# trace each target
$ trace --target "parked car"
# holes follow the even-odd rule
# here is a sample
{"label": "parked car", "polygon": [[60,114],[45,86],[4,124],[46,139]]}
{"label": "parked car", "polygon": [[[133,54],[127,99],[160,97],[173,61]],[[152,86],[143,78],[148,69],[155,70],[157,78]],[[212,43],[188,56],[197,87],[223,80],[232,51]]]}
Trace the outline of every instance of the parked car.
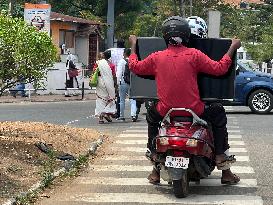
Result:
{"label": "parked car", "polygon": [[257,71],[253,71],[248,65],[243,63],[239,61],[237,63],[235,83],[235,98],[232,104],[237,105],[249,106],[252,112],[259,114],[263,114],[268,113],[272,110],[273,106],[273,76],[269,74]]}

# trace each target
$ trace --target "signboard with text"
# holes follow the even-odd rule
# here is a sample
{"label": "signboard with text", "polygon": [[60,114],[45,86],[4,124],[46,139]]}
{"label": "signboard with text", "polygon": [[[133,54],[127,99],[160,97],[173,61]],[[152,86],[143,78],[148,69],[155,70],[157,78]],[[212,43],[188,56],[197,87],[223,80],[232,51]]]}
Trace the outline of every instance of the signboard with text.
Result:
{"label": "signboard with text", "polygon": [[50,36],[50,19],[51,5],[49,4],[37,4],[25,3],[24,16],[25,21],[30,25],[31,25],[37,28],[38,31],[47,32]]}

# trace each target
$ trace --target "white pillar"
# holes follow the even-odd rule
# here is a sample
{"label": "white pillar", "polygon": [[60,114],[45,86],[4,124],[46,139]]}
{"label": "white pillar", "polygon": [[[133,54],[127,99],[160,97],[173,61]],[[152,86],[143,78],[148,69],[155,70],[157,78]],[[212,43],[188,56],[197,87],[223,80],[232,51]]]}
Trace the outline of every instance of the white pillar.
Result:
{"label": "white pillar", "polygon": [[219,38],[220,36],[220,23],[221,13],[219,11],[213,10],[209,10],[208,15],[208,37],[211,38]]}

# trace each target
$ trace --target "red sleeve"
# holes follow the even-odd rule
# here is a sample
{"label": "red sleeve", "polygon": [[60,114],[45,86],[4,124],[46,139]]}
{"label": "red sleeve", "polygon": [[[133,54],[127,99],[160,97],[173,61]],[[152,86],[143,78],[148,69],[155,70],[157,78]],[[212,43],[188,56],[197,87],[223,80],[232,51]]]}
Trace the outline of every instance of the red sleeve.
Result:
{"label": "red sleeve", "polygon": [[93,71],[95,71],[96,70],[98,66],[96,62],[93,67]]}
{"label": "red sleeve", "polygon": [[111,63],[110,66],[112,73],[113,76],[115,77],[116,76],[115,65]]}
{"label": "red sleeve", "polygon": [[198,72],[200,72],[213,75],[215,76],[224,75],[228,70],[231,65],[232,61],[230,57],[228,55],[224,55],[221,60],[217,61],[215,61],[211,59],[206,55],[200,51],[198,50],[196,50],[196,67]]}
{"label": "red sleeve", "polygon": [[135,54],[131,54],[129,58],[129,67],[132,72],[136,74],[145,75],[155,75],[155,67],[154,58],[154,54],[149,55],[148,57],[143,60],[139,61],[137,55]]}

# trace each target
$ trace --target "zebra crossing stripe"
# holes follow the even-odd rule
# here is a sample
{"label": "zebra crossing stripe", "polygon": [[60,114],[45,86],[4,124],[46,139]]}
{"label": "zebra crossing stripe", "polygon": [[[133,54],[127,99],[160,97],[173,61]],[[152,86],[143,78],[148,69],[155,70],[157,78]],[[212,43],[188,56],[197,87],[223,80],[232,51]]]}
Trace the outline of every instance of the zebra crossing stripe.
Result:
{"label": "zebra crossing stripe", "polygon": [[[143,130],[137,129],[131,129],[123,131],[123,133],[147,133],[149,132],[145,129],[146,130],[142,129]],[[240,130],[228,130],[228,133],[240,133]]]}
{"label": "zebra crossing stripe", "polygon": [[[153,185],[145,178],[124,178],[104,177],[95,178],[91,177],[79,177],[81,178],[77,178],[77,182],[81,184],[103,185],[120,186],[146,186]],[[226,186],[221,184],[221,180],[219,179],[212,179],[208,178],[206,179],[202,179],[198,185],[192,182],[191,181],[190,186],[207,186],[211,187],[224,186]],[[238,187],[257,187],[257,180],[255,179],[241,179],[239,183],[233,186]],[[168,183],[162,179],[160,185],[168,185]]]}
{"label": "zebra crossing stripe", "polygon": [[[136,161],[148,161],[148,159],[144,156],[135,156],[119,155],[117,156],[113,155],[109,155],[111,156],[107,156],[103,158],[103,160],[110,161],[133,161],[131,162]],[[249,160],[249,156],[237,156],[235,157],[237,162],[248,162]]]}
{"label": "zebra crossing stripe", "polygon": [[[148,139],[148,134],[146,133],[124,133],[119,135],[115,138],[117,139],[122,138],[139,138]],[[242,137],[242,135],[238,134],[230,134],[228,135],[229,139],[241,139]]]}
{"label": "zebra crossing stripe", "polygon": [[[140,129],[148,129],[147,124],[146,125],[140,126],[132,126],[129,128],[135,130]],[[232,129],[239,129],[239,126],[233,125],[227,125],[227,128]]]}
{"label": "zebra crossing stripe", "polygon": [[262,201],[261,197],[257,196],[237,195],[190,195],[186,198],[181,199],[177,198],[172,194],[160,194],[138,193],[87,193],[83,194],[79,194],[71,195],[67,197],[63,198],[63,201],[83,202],[102,203],[108,203],[112,204],[117,203],[136,203],[159,204],[166,204],[170,203],[175,204],[200,205],[216,204],[237,205],[263,205],[263,201]]}
{"label": "zebra crossing stripe", "polygon": [[238,130],[227,130],[229,134],[230,133],[240,133],[242,131]]}
{"label": "zebra crossing stripe", "polygon": [[[148,150],[147,149],[146,147],[127,147],[129,146],[123,147],[113,146],[110,148],[114,151],[121,152],[129,152],[144,153]],[[244,152],[243,153],[247,152],[248,151],[244,148],[234,148],[232,147],[228,150],[232,153]]]}
{"label": "zebra crossing stripe", "polygon": [[242,135],[238,134],[229,134],[228,137],[230,139],[241,139],[242,137]]}
{"label": "zebra crossing stripe", "polygon": [[[128,165],[93,165],[89,167],[94,171],[117,171],[122,172],[120,171],[133,172],[137,172],[135,171],[144,172],[149,172],[152,170],[152,166],[146,166]],[[252,167],[246,166],[232,166],[231,169],[234,173],[243,174],[250,174],[254,173],[254,171]],[[214,170],[213,173],[221,173],[221,170]]]}
{"label": "zebra crossing stripe", "polygon": [[147,133],[145,134],[139,134],[141,133],[137,134],[133,134],[131,133],[129,134],[121,134],[116,137],[119,138],[141,138],[148,139],[148,134]]}
{"label": "zebra crossing stripe", "polygon": [[[114,143],[118,144],[131,145],[145,145],[147,144],[147,140],[118,140]],[[229,145],[234,146],[232,145],[236,146],[234,145],[238,146],[242,146],[246,144],[242,141],[229,141]]]}

